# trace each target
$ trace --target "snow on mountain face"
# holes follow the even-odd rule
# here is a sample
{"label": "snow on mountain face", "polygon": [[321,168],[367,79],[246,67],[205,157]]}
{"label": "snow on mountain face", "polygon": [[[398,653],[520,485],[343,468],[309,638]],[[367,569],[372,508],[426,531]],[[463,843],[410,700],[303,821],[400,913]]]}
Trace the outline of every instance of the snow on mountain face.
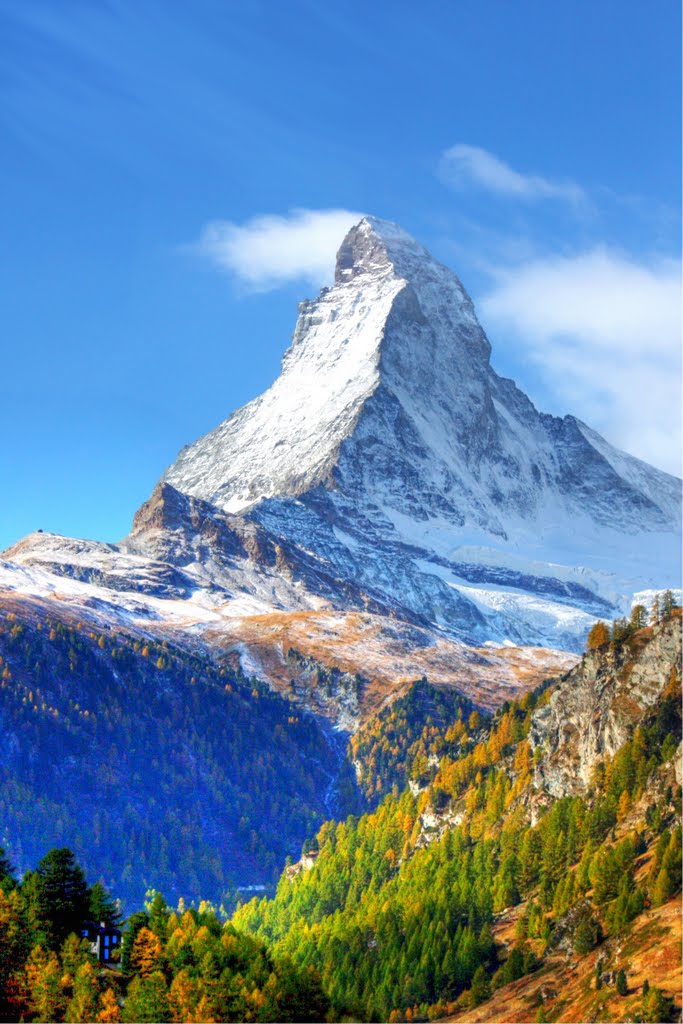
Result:
{"label": "snow on mountain face", "polygon": [[615,449],[575,417],[556,418],[539,413],[513,382],[499,377],[490,366],[490,346],[460,280],[397,226],[367,217],[347,235],[338,252],[335,285],[299,306],[299,320],[279,378],[267,391],[182,452],[162,479],[179,491],[245,517],[310,554],[341,587],[352,585],[397,615],[430,623],[446,634],[466,640],[495,640],[578,648],[591,620],[626,610],[634,591],[677,584],[681,482]]}
{"label": "snow on mountain face", "polygon": [[[459,280],[397,227],[366,219],[347,237],[338,254],[335,287],[323,290],[318,300],[301,303],[292,345],[284,357],[281,375],[267,392],[236,412],[211,433],[183,450],[163,478],[175,488],[212,502],[231,512],[239,512],[265,497],[300,494],[319,483],[327,482],[338,460],[340,444],[354,433],[363,407],[388,376],[400,386],[412,377],[415,385],[436,387],[435,401],[453,403],[446,387],[463,356],[482,364],[488,359],[489,347]],[[389,323],[398,318],[404,325],[402,344],[389,346],[384,340]],[[446,351],[427,322],[424,309],[431,322],[459,343]],[[473,383],[473,401],[481,401],[480,389]],[[414,290],[419,286],[421,304]]]}

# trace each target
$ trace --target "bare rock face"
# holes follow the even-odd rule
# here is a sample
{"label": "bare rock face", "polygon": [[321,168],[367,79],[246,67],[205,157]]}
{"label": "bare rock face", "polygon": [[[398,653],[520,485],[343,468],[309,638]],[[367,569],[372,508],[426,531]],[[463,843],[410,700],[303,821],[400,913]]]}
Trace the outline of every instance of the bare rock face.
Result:
{"label": "bare rock face", "polygon": [[594,765],[617,751],[671,685],[672,675],[681,670],[681,617],[676,615],[656,626],[639,631],[630,640],[615,647],[610,645],[588,652],[577,667],[565,676],[548,703],[534,714],[528,740],[534,748],[540,748],[542,756],[535,770],[535,784],[557,797],[579,792],[588,787]]}
{"label": "bare rock face", "polygon": [[512,381],[499,377],[490,364],[491,347],[460,279],[396,225],[368,216],[350,231],[339,249],[334,286],[300,304],[298,321],[279,376],[270,388],[181,452],[162,477],[166,484],[225,513],[238,514],[259,523],[272,534],[312,553],[331,578],[358,586],[405,619],[428,623],[452,638],[471,643],[487,641],[539,644],[579,652],[594,618],[627,613],[635,592],[679,586],[675,572],[680,518],[680,484],[675,479],[619,451],[572,415],[559,418],[540,413]]}
{"label": "bare rock face", "polygon": [[272,386],[181,452],[136,516],[131,533],[118,544],[102,544],[36,532],[0,556],[0,591],[71,606],[133,627],[169,629],[192,645],[236,619],[324,611],[338,613],[342,633],[349,613],[371,614],[422,630],[451,647],[544,648],[579,655],[592,622],[629,613],[634,598],[648,604],[655,590],[679,587],[680,481],[621,452],[571,415],[560,418],[541,413],[513,382],[498,376],[491,364],[491,347],[460,278],[396,225],[367,216],[341,241],[334,285],[299,305],[299,318],[279,376]]}

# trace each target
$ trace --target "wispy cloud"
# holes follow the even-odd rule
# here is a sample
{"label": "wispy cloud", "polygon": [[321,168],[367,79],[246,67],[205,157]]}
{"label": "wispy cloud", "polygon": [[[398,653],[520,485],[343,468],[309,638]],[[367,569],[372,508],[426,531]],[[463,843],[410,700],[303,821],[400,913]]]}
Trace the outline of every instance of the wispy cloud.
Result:
{"label": "wispy cloud", "polygon": [[219,267],[253,290],[268,291],[290,281],[305,281],[317,286],[332,280],[336,252],[347,231],[362,218],[363,214],[343,209],[328,209],[324,210],[294,209],[287,216],[271,215],[257,216],[240,225],[230,221],[214,221],[204,227],[197,247]]}
{"label": "wispy cloud", "polygon": [[481,315],[493,338],[511,343],[542,371],[547,391],[566,402],[568,408],[607,436],[613,443],[673,473],[680,474],[681,433],[680,429],[681,379],[680,333],[681,329],[681,264],[677,259],[637,262],[603,246],[569,257],[538,259],[496,272],[495,283],[480,304]]}
{"label": "wispy cloud", "polygon": [[476,188],[525,201],[548,199],[557,199],[573,203],[582,203],[586,198],[586,194],[580,186],[572,182],[554,182],[535,174],[525,174],[516,170],[492,153],[482,148],[465,144],[458,144],[446,150],[442,155],[438,167],[438,176],[443,183],[457,190]]}

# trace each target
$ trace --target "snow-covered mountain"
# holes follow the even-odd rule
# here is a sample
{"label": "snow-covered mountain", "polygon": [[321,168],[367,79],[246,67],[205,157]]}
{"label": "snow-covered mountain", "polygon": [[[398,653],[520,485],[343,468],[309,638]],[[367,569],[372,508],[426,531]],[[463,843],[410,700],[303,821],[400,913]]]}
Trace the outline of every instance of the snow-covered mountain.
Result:
{"label": "snow-covered mountain", "polygon": [[[181,452],[136,516],[131,534],[116,546],[33,533],[8,551],[0,568],[0,589],[146,630],[170,630],[178,637],[233,646],[253,668],[268,636],[284,650],[294,629],[298,648],[303,644],[300,616],[305,616],[316,658],[334,649],[348,671],[362,670],[363,634],[378,675],[382,670],[378,637],[405,651],[411,672],[418,669],[414,652],[434,649],[420,664],[426,672],[438,662],[439,679],[453,681],[467,660],[461,644],[500,646],[520,643],[577,652],[592,621],[627,611],[636,592],[679,585],[680,481],[617,450],[575,417],[556,418],[539,412],[513,382],[499,377],[490,365],[490,346],[460,280],[396,225],[367,217],[349,232],[338,252],[335,285],[299,306],[299,319],[279,377],[267,391]],[[395,659],[386,673],[401,674]]]}
{"label": "snow-covered mountain", "polygon": [[466,640],[494,639],[575,648],[594,616],[626,608],[634,592],[647,587],[677,585],[681,482],[617,450],[575,417],[558,418],[539,413],[512,381],[499,377],[490,365],[491,348],[460,280],[396,225],[367,217],[349,232],[338,252],[335,285],[299,306],[299,319],[279,377],[267,391],[179,454],[162,479],[176,489],[252,521],[310,553],[331,577],[358,588],[381,605]]}

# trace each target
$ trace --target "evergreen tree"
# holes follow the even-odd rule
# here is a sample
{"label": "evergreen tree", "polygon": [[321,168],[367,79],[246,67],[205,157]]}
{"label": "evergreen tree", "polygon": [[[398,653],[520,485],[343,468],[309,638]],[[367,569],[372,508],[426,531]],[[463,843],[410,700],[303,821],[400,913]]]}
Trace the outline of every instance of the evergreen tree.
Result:
{"label": "evergreen tree", "polygon": [[32,949],[26,964],[26,977],[30,1009],[37,1021],[52,1022],[60,1019],[63,1006],[61,983],[62,973],[55,951],[46,951],[38,944]]}
{"label": "evergreen tree", "polygon": [[600,939],[600,926],[598,921],[588,907],[585,907],[577,917],[573,930],[572,938],[574,949],[581,955],[588,953],[597,945]]}
{"label": "evergreen tree", "polygon": [[490,997],[491,993],[491,986],[489,977],[483,964],[480,964],[475,971],[472,980],[470,995],[471,1005],[473,1008],[479,1005]]}
{"label": "evergreen tree", "polygon": [[37,902],[40,919],[45,929],[49,948],[57,950],[71,932],[79,933],[84,922],[88,919],[90,894],[83,872],[76,862],[74,854],[67,848],[52,849],[39,863],[36,870],[37,882]]}
{"label": "evergreen tree", "polygon": [[111,927],[118,927],[121,922],[121,913],[117,902],[106,889],[100,881],[94,883],[90,891],[89,912],[91,919],[97,923],[103,923]]}
{"label": "evergreen tree", "polygon": [[624,617],[613,620],[611,634],[612,642],[616,644],[624,640],[629,636],[630,630],[629,622]]}
{"label": "evergreen tree", "polygon": [[121,966],[124,973],[129,973],[133,971],[132,960],[132,954],[136,938],[141,929],[147,927],[149,923],[149,915],[144,911],[137,911],[128,918],[127,926],[123,933],[121,947]]}
{"label": "evergreen tree", "polygon": [[16,887],[17,883],[14,872],[14,868],[9,860],[3,847],[0,847],[0,889],[7,893]]}
{"label": "evergreen tree", "polygon": [[647,1024],[666,1024],[673,1019],[673,1009],[672,1000],[664,996],[661,990],[653,986],[648,991],[643,997],[642,1010],[642,1015],[643,1021]]}
{"label": "evergreen tree", "polygon": [[111,988],[107,988],[100,997],[98,1011],[95,1020],[101,1024],[118,1024],[121,1020],[121,1012],[114,993]]}
{"label": "evergreen tree", "polygon": [[593,626],[589,632],[587,640],[588,649],[596,649],[609,643],[610,637],[608,626],[602,621],[598,621]]}
{"label": "evergreen tree", "polygon": [[99,991],[96,971],[91,964],[86,962],[79,967],[74,980],[72,997],[67,1006],[65,1017],[65,1022],[89,1022],[94,1021],[99,1007]]}
{"label": "evergreen tree", "polygon": [[651,625],[657,625],[661,620],[661,606],[659,596],[655,595],[651,608],[650,619]]}
{"label": "evergreen tree", "polygon": [[135,977],[129,987],[124,1007],[123,1019],[130,1024],[135,1024],[142,1021],[151,1023],[164,1022],[170,1019],[170,1011],[166,981],[163,974],[157,971],[147,978]]}
{"label": "evergreen tree", "polygon": [[647,611],[644,605],[640,604],[635,604],[632,609],[630,619],[630,626],[632,630],[638,630],[644,628],[647,624]]}
{"label": "evergreen tree", "polygon": [[6,893],[0,887],[0,1020],[15,1020],[19,1015],[12,1009],[12,996],[13,980],[23,967],[30,950],[30,934],[26,926],[26,920],[20,894],[16,889]]}
{"label": "evergreen tree", "polygon": [[166,901],[161,893],[156,891],[147,895],[152,895],[151,901],[147,904],[149,915],[149,929],[156,934],[161,941],[165,941],[167,934],[167,925],[170,912]]}
{"label": "evergreen tree", "polygon": [[626,996],[628,992],[628,988],[626,976],[624,969],[622,967],[618,972],[616,978],[616,991],[621,996]]}
{"label": "evergreen tree", "polygon": [[147,927],[142,927],[138,933],[134,942],[131,960],[131,965],[134,971],[144,978],[148,978],[161,967],[162,959],[162,945],[158,936]]}
{"label": "evergreen tree", "polygon": [[655,882],[652,892],[652,900],[654,906],[660,906],[669,900],[675,891],[675,887],[674,882],[666,868],[662,867],[658,873]]}
{"label": "evergreen tree", "polygon": [[79,969],[82,964],[90,961],[90,947],[88,941],[80,938],[75,933],[71,933],[64,942],[60,952],[60,958],[63,972],[65,977],[70,979],[69,983],[72,984]]}

